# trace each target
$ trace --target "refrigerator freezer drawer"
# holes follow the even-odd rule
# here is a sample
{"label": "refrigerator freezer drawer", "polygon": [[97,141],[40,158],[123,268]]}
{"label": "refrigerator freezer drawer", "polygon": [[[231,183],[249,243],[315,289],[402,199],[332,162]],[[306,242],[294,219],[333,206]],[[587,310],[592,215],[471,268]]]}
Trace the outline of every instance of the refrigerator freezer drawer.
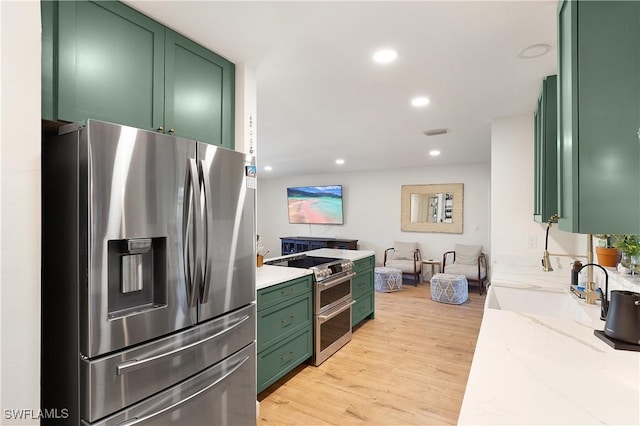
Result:
{"label": "refrigerator freezer drawer", "polygon": [[255,382],[255,342],[235,354],[181,383],[147,399],[112,416],[94,423],[82,422],[86,426],[122,426],[145,425],[161,426],[170,425],[190,426],[217,425],[256,425]]}
{"label": "refrigerator freezer drawer", "polygon": [[81,378],[85,391],[81,396],[81,418],[89,422],[102,418],[163,390],[219,362],[255,340],[256,332],[256,304],[252,303],[244,308],[173,335],[127,350],[95,360],[86,360],[82,361]]}

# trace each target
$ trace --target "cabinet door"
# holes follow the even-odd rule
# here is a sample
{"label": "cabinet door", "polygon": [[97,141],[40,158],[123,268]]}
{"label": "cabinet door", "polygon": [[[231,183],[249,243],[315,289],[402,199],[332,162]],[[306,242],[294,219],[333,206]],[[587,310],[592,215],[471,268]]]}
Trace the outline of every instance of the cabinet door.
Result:
{"label": "cabinet door", "polygon": [[166,62],[165,97],[165,131],[187,138],[234,149],[234,110],[235,68],[232,63],[175,32],[167,29],[165,57]]}
{"label": "cabinet door", "polygon": [[547,76],[543,81],[542,88],[535,116],[535,200],[534,220],[542,223],[548,221],[551,216],[557,213],[557,108],[557,76]]}
{"label": "cabinet door", "polygon": [[624,1],[565,1],[559,10],[560,86],[560,191],[559,198],[561,219],[558,226],[563,230],[582,233],[640,233],[640,169],[638,165],[640,158],[640,144],[638,140],[638,131],[640,127],[640,50],[637,43],[640,38],[640,3]]}
{"label": "cabinet door", "polygon": [[85,123],[88,118],[92,118],[145,129],[156,129],[162,122],[164,69],[164,27],[121,3],[113,2],[64,1],[59,3],[58,24],[58,56],[57,119]]}

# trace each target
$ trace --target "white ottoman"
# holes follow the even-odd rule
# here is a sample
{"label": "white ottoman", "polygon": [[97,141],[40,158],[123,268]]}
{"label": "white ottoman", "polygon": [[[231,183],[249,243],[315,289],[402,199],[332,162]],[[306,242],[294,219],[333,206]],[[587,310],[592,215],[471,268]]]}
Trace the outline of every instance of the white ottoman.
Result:
{"label": "white ottoman", "polygon": [[388,292],[397,291],[402,289],[402,271],[398,269],[383,267],[377,267],[374,269],[375,277],[375,290],[381,292]]}
{"label": "white ottoman", "polygon": [[433,276],[430,281],[431,293],[432,300],[443,303],[454,304],[462,304],[468,300],[468,283],[466,277],[463,275],[456,275],[440,273]]}

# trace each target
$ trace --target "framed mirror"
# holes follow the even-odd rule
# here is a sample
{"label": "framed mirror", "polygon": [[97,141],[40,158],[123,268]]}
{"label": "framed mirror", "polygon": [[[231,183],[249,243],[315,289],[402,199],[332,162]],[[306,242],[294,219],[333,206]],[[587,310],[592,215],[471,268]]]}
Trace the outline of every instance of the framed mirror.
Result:
{"label": "framed mirror", "polygon": [[423,232],[463,233],[463,184],[428,184],[426,185],[403,185],[401,199],[401,231]]}

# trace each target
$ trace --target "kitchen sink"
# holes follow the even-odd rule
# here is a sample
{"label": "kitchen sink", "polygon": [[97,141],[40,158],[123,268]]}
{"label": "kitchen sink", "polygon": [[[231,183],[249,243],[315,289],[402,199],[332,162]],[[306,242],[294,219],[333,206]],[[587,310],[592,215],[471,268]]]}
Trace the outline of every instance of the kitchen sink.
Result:
{"label": "kitchen sink", "polygon": [[567,291],[537,290],[496,286],[494,285],[490,287],[485,304],[487,308],[499,310],[505,310],[522,313],[550,316],[571,319],[582,321],[590,321],[591,317],[583,308],[580,302]]}

